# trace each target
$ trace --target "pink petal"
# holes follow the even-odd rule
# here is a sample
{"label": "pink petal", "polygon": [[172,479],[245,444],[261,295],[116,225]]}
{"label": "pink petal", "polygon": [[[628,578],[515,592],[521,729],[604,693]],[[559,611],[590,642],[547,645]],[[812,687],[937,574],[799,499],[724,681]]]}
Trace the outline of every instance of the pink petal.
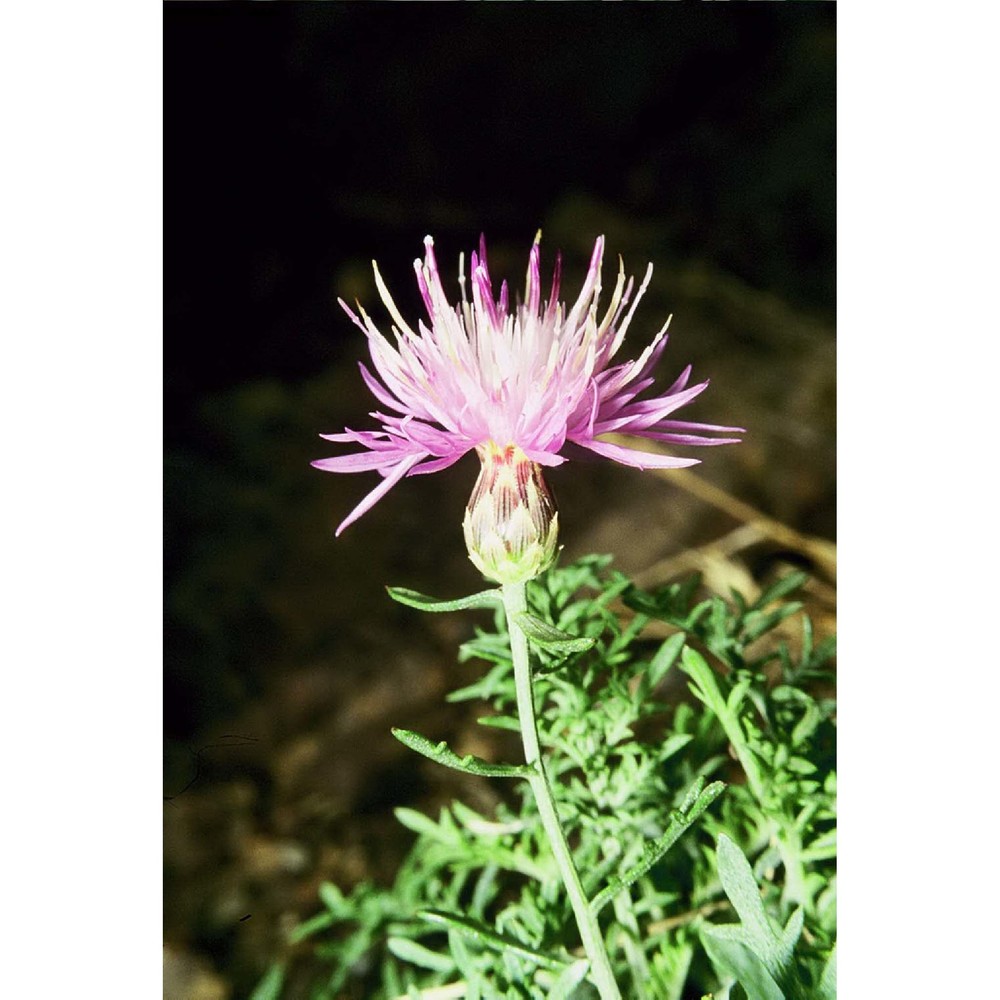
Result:
{"label": "pink petal", "polygon": [[383,450],[397,448],[399,443],[392,441],[386,431],[354,431],[348,428],[344,432],[333,434],[319,434],[322,439],[337,443],[354,443],[359,444],[371,450]]}
{"label": "pink petal", "polygon": [[325,471],[347,473],[363,472],[389,466],[400,457],[398,452],[392,455],[376,452],[364,452],[326,458],[309,463],[314,467]]}
{"label": "pink petal", "polygon": [[408,412],[404,404],[391,394],[388,389],[381,385],[369,371],[362,361],[358,363],[364,382],[372,393],[382,404],[399,413],[404,414]]}
{"label": "pink petal", "polygon": [[412,476],[417,475],[429,474],[441,471],[453,465],[472,449],[471,448],[464,450],[457,450],[452,454],[426,462],[424,462],[412,468],[408,474]]}
{"label": "pink petal", "polygon": [[555,260],[551,290],[545,314],[545,322],[549,323],[554,321],[555,314],[558,304],[558,296],[560,285],[561,266],[562,260],[561,252],[557,252]]}
{"label": "pink petal", "polygon": [[739,433],[746,433],[745,428],[733,426],[716,425],[684,421],[670,420],[665,420],[656,425],[659,430],[673,430],[688,431],[701,430],[718,432]]}
{"label": "pink petal", "polygon": [[339,536],[345,528],[354,522],[370,509],[415,465],[426,455],[419,453],[410,456],[402,460],[383,481],[362,500],[340,524],[336,530],[335,535]]}
{"label": "pink petal", "polygon": [[629,431],[629,433],[648,439],[670,444],[701,446],[711,446],[734,443],[740,443],[741,438],[712,438],[696,435],[658,432],[650,430]]}
{"label": "pink petal", "polygon": [[600,419],[595,426],[595,433],[600,434],[620,431],[627,434],[630,429],[638,430],[648,428],[672,412],[688,403],[705,389],[710,384],[706,381],[669,397],[660,397],[633,403],[623,409],[615,419]]}
{"label": "pink petal", "polygon": [[681,391],[685,388],[692,372],[692,365],[687,365],[678,378],[662,395],[669,396]]}
{"label": "pink petal", "polygon": [[575,443],[596,453],[619,463],[642,469],[653,468],[677,468],[686,467],[700,463],[700,459],[681,458],[645,452],[602,441],[575,439]]}

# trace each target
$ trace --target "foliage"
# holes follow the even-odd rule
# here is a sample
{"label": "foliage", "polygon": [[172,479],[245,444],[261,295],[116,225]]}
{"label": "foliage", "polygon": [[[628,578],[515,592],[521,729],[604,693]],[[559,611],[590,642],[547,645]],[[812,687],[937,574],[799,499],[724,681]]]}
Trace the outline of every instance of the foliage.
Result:
{"label": "foliage", "polygon": [[[678,1000],[710,994],[720,1000],[831,1000],[835,995],[835,752],[830,640],[815,644],[810,621],[790,597],[806,580],[801,573],[782,578],[751,603],[739,595],[699,599],[698,577],[645,593],[609,567],[606,557],[590,557],[548,573],[529,587],[529,612],[521,624],[533,646],[539,734],[559,813],[625,995],[640,1000]],[[418,752],[486,780],[501,778],[508,798],[488,817],[456,801],[433,818],[407,808],[395,814],[418,838],[391,888],[362,883],[346,895],[329,883],[321,889],[322,910],[295,930],[294,942],[310,940],[329,970],[310,995],[315,1000],[343,997],[592,998],[573,917],[543,834],[523,763],[491,764],[402,729],[395,736]],[[451,694],[451,701],[486,700],[494,710],[481,724],[518,731],[511,657],[502,609],[461,648],[460,659],[489,665],[476,682]],[[398,589],[392,596],[429,612],[496,605],[491,591],[465,602],[440,602]],[[788,634],[792,616],[800,616],[801,649],[794,655],[775,630]],[[280,996],[280,975],[272,972],[270,996]]]}

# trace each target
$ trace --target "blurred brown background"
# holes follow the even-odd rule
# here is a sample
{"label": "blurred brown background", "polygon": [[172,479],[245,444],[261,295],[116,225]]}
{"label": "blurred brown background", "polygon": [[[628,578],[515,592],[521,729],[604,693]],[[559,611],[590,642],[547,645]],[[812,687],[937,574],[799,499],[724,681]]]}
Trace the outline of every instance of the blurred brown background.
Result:
{"label": "blurred brown background", "polygon": [[572,465],[553,471],[566,558],[601,550],[647,585],[698,568],[711,588],[752,587],[789,564],[812,569],[814,612],[832,618],[834,520],[835,8],[833,4],[170,4],[165,5],[166,601],[164,760],[166,997],[217,1000],[246,996],[294,923],[313,912],[319,880],[388,879],[412,837],[394,822],[391,807],[485,794],[414,760],[388,733],[398,723],[485,753],[472,713],[442,700],[476,668],[454,662],[457,645],[473,626],[471,616],[421,616],[388,600],[387,583],[452,597],[482,586],[464,551],[459,521],[477,470],[471,455],[446,473],[407,480],[336,541],[332,529],[374,483],[375,476],[332,476],[307,465],[338,450],[315,435],[366,423],[372,405],[355,366],[366,346],[335,301],[357,297],[382,321],[369,263],[375,256],[404,314],[419,311],[410,265],[430,232],[448,274],[484,231],[494,274],[520,287],[533,234],[543,228],[543,268],[561,247],[571,297],[597,234],[607,235],[606,286],[620,252],[631,275],[656,267],[622,355],[636,356],[670,312],[675,314],[660,379],[671,381],[688,362],[713,384],[684,415],[748,428],[743,445],[693,452],[705,464],[668,477],[605,464]]}

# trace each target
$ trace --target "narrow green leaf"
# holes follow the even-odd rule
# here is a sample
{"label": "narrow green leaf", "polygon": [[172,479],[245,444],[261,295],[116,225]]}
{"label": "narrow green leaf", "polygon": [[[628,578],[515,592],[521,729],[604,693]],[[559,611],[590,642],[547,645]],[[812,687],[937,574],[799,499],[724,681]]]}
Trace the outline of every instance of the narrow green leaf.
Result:
{"label": "narrow green leaf", "polygon": [[455,960],[459,973],[465,981],[465,987],[464,1000],[481,1000],[481,993],[480,988],[481,978],[475,964],[475,958],[464,940],[456,933],[449,931],[448,936],[448,950]]}
{"label": "narrow green leaf", "polygon": [[686,814],[693,806],[702,792],[705,782],[704,776],[700,775],[694,781],[685,796],[680,807],[682,814]]}
{"label": "narrow green leaf", "polygon": [[565,963],[524,945],[515,939],[498,933],[478,922],[465,917],[436,910],[421,910],[418,915],[431,923],[443,926],[479,943],[483,946],[504,952],[509,951],[549,968],[561,970]]}
{"label": "narrow green leaf", "polygon": [[623,603],[629,608],[640,613],[663,620],[664,615],[663,600],[659,601],[652,595],[633,586],[628,586],[623,595]]}
{"label": "narrow green leaf", "polygon": [[451,802],[451,810],[458,822],[467,829],[476,832],[480,832],[492,825],[500,826],[502,824],[494,824],[484,816],[474,810],[459,800]]}
{"label": "narrow green leaf", "polygon": [[328,911],[323,911],[297,925],[289,934],[289,939],[292,944],[297,944],[311,936],[319,931],[324,930],[333,925],[338,918]]}
{"label": "narrow green leaf", "polygon": [[413,750],[444,766],[463,772],[486,777],[513,777],[530,778],[535,775],[534,769],[527,765],[491,764],[472,754],[460,757],[451,750],[444,741],[434,743],[417,733],[393,727],[392,733],[402,743]]}
{"label": "narrow green leaf", "polygon": [[279,1000],[284,982],[284,965],[277,963],[272,965],[250,995],[249,1000]]}
{"label": "narrow green leaf", "polygon": [[495,864],[491,863],[485,865],[481,871],[474,888],[469,912],[478,916],[482,915],[486,907],[498,894],[497,881],[497,874],[500,868]]}
{"label": "narrow green leaf", "polygon": [[816,773],[817,767],[811,762],[799,756],[791,756],[785,765],[788,772],[797,775],[810,775]]}
{"label": "narrow green leaf", "polygon": [[666,639],[657,652],[650,664],[648,671],[650,686],[655,687],[659,684],[676,661],[684,645],[686,637],[682,631]]}
{"label": "narrow green leaf", "polygon": [[320,899],[327,908],[336,915],[340,916],[350,909],[351,904],[347,901],[339,888],[334,883],[327,881],[323,881],[320,886],[318,892]]}
{"label": "narrow green leaf", "polygon": [[411,939],[398,937],[389,937],[387,941],[387,947],[396,957],[422,968],[437,972],[451,972],[455,967],[454,962],[450,956],[445,956],[433,951]]}
{"label": "narrow green leaf", "polygon": [[722,782],[713,782],[699,794],[687,811],[676,810],[672,815],[668,828],[660,837],[645,846],[638,862],[622,875],[610,878],[607,886],[593,898],[590,904],[592,911],[596,914],[619,893],[635,882],[653,867],[722,792],[725,786]]}
{"label": "narrow green leaf", "polygon": [[581,958],[567,966],[553,982],[549,988],[547,994],[548,1000],[570,1000],[571,995],[576,986],[583,982],[590,968],[588,959]]}
{"label": "narrow green leaf", "polygon": [[502,715],[494,715],[481,717],[477,720],[480,725],[516,732],[520,732],[520,724],[518,720],[512,716]]}
{"label": "narrow green leaf", "polygon": [[801,659],[802,663],[808,663],[812,657],[814,642],[814,631],[811,619],[808,615],[804,615],[802,621],[802,642]]}
{"label": "narrow green leaf", "polygon": [[[641,632],[649,622],[649,617],[642,614],[637,614],[622,631],[620,624],[616,618],[611,615],[609,625],[615,636],[608,647],[608,656],[624,657],[629,646]],[[573,623],[579,620],[586,620],[587,614],[587,608],[581,608],[581,614],[573,616]],[[565,615],[560,620],[565,621]]]}
{"label": "narrow green leaf", "polygon": [[397,587],[386,587],[387,592],[392,599],[402,604],[429,612],[447,612],[478,608],[494,608],[502,605],[502,591],[494,589],[452,600],[442,600],[426,596],[409,589]]}
{"label": "narrow green leaf", "polygon": [[833,657],[836,653],[837,636],[833,635],[828,637],[822,641],[813,653],[809,661],[811,666],[815,668],[820,666]]}
{"label": "narrow green leaf", "polygon": [[690,734],[674,734],[668,737],[660,749],[658,755],[658,759],[662,762],[680,750],[694,739],[694,736]]}
{"label": "narrow green leaf", "polygon": [[[398,807],[393,810],[397,819],[401,824],[419,835],[424,835],[440,841],[445,833],[440,826],[427,816],[414,809],[403,807]],[[455,838],[444,838],[450,841]]]}
{"label": "narrow green leaf", "polygon": [[753,750],[750,746],[739,718],[730,710],[722,693],[716,676],[702,656],[690,647],[685,647],[681,659],[681,668],[692,680],[691,690],[718,718],[746,774],[751,790],[759,802],[765,798],[765,786],[763,773]]}
{"label": "narrow green leaf", "polygon": [[825,966],[819,983],[817,996],[819,1000],[836,1000],[837,988],[836,955],[836,943],[832,950]]}
{"label": "narrow green leaf", "polygon": [[837,857],[837,832],[835,828],[822,833],[809,843],[808,847],[801,854],[802,861],[808,863]]}
{"label": "narrow green leaf", "polygon": [[583,651],[592,647],[596,640],[590,637],[574,637],[526,612],[520,612],[514,616],[514,621],[523,631],[531,643],[543,649],[566,654]]}
{"label": "narrow green leaf", "polygon": [[808,574],[800,571],[791,573],[777,581],[770,587],[766,589],[754,603],[753,608],[761,609],[800,588],[808,581]]}
{"label": "narrow green leaf", "polygon": [[512,663],[509,641],[506,634],[498,634],[492,635],[477,628],[475,638],[464,643],[459,648],[459,662],[466,662],[472,659],[481,659],[491,663],[508,666]]}
{"label": "narrow green leaf", "polygon": [[725,700],[721,693],[718,682],[714,673],[702,656],[689,646],[683,650],[681,668],[693,681],[692,692],[702,701],[722,720],[729,715]]}
{"label": "narrow green leaf", "polygon": [[799,612],[803,606],[801,602],[792,602],[781,606],[770,612],[754,611],[747,614],[743,623],[744,638],[748,642],[755,640],[778,625],[783,620]]}
{"label": "narrow green leaf", "polygon": [[498,663],[484,676],[471,685],[454,691],[448,695],[446,700],[450,702],[458,702],[472,700],[489,700],[509,689],[512,696],[514,685],[508,645],[507,650],[507,661]]}
{"label": "narrow green leaf", "polygon": [[792,747],[797,747],[811,737],[818,727],[822,719],[819,708],[814,701],[808,700],[803,716],[795,726],[791,734],[790,743]]}
{"label": "narrow green leaf", "polygon": [[776,957],[783,969],[790,963],[793,952],[803,929],[804,917],[804,911],[802,906],[798,906],[790,916],[783,930],[780,941],[780,945]]}
{"label": "narrow green leaf", "polygon": [[692,631],[713,608],[713,601],[710,599],[705,599],[691,609],[682,626],[688,631]]}
{"label": "narrow green leaf", "polygon": [[752,684],[752,678],[747,677],[743,677],[732,688],[726,700],[726,706],[729,712],[734,716],[738,716],[742,701],[747,694]]}

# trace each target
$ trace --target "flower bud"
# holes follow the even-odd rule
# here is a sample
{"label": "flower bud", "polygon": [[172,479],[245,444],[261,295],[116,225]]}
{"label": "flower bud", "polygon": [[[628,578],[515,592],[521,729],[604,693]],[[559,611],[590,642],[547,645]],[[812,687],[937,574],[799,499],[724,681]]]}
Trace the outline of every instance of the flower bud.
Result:
{"label": "flower bud", "polygon": [[558,516],[554,499],[543,478],[541,467],[530,460],[518,446],[511,444],[502,447],[491,441],[477,447],[482,466],[467,507],[463,528],[470,559],[485,577],[502,584],[522,583],[537,576],[551,564],[555,555],[558,530]]}

